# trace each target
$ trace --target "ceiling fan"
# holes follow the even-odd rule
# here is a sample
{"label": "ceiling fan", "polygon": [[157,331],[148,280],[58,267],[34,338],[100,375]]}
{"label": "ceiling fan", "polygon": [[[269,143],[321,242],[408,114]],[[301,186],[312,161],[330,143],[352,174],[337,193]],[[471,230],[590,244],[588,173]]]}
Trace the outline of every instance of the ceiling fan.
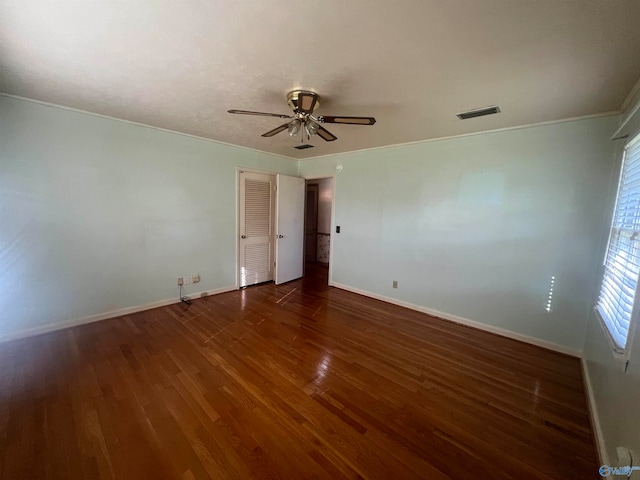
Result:
{"label": "ceiling fan", "polygon": [[376,119],[372,117],[334,116],[314,116],[313,112],[318,108],[320,99],[319,95],[313,92],[304,90],[295,90],[288,93],[287,98],[287,102],[289,106],[293,111],[293,115],[288,115],[240,110],[228,110],[228,113],[248,115],[267,116],[290,119],[291,120],[263,134],[262,137],[271,137],[287,129],[290,136],[294,136],[301,132],[309,139],[313,135],[317,135],[326,141],[335,141],[337,137],[321,126],[320,123],[327,123],[361,125],[372,125],[376,123]]}

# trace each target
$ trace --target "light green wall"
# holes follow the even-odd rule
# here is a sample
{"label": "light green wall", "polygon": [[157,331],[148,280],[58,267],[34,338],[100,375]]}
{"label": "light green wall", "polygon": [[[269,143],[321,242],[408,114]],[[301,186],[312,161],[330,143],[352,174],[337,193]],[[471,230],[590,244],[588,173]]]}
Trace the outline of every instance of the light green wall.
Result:
{"label": "light green wall", "polygon": [[[307,177],[335,174],[335,224],[342,226],[342,234],[334,235],[333,280],[348,286],[581,350],[589,317],[585,354],[609,455],[620,444],[640,451],[638,416],[632,413],[640,392],[640,370],[634,361],[625,375],[611,354],[599,325],[590,312],[603,250],[602,240],[617,166],[610,136],[617,126],[617,117],[598,118],[319,158],[302,162],[8,97],[0,97],[0,312],[0,338],[93,315],[176,297],[176,277],[199,272],[203,281],[187,290],[213,290],[235,285],[236,243],[236,168],[240,166]],[[545,311],[551,275],[556,277],[551,314]],[[400,281],[398,290],[391,289],[392,279]]]}
{"label": "light green wall", "polygon": [[[598,244],[612,167],[612,143],[607,139],[616,126],[616,117],[592,119],[325,157],[302,162],[22,100],[0,96],[0,194],[2,213],[0,243],[2,259],[0,308],[4,313],[0,336],[177,296],[175,277],[200,272],[203,281],[190,291],[224,288],[235,284],[236,240],[236,168],[240,166],[303,176],[334,175],[336,163],[345,167],[336,177],[335,220],[343,232],[334,236],[333,280],[342,284],[580,350],[599,257]],[[551,275],[556,277],[552,313],[544,311]],[[391,288],[392,279],[400,282],[397,291]]]}
{"label": "light green wall", "polygon": [[176,277],[199,272],[203,282],[188,287],[187,291],[214,290],[236,284],[236,167],[243,166],[296,175],[298,166],[294,160],[22,100],[0,96],[0,284],[1,338],[24,331],[124,308],[177,297]]}
{"label": "light green wall", "polygon": [[[640,330],[636,330],[635,336],[630,336],[629,355],[629,364],[625,374],[620,362],[614,357],[602,326],[596,316],[595,312],[591,310],[588,317],[587,332],[583,356],[588,374],[587,380],[595,405],[605,452],[609,459],[602,459],[613,465],[617,465],[616,447],[622,446],[632,450],[635,465],[640,465],[640,416],[637,411],[640,394]],[[640,132],[640,111],[636,111],[635,115],[630,115],[634,108],[630,108],[622,117],[629,120],[622,133],[627,133],[631,139]],[[608,211],[603,223],[608,226],[610,221],[616,194],[616,182],[614,181],[610,190],[610,197],[607,203]],[[619,147],[616,164],[615,181],[618,175],[622,156],[624,140],[616,142]],[[601,241],[600,260],[604,255],[607,241],[606,234]],[[595,304],[597,296],[596,291],[592,300]],[[637,324],[640,319],[635,318],[631,321]],[[632,478],[640,478],[636,472]]]}
{"label": "light green wall", "polygon": [[623,446],[632,450],[635,465],[640,464],[637,459],[640,455],[640,416],[637,409],[640,398],[640,363],[638,359],[640,352],[640,335],[636,335],[631,347],[632,354],[628,368],[625,374],[621,364],[615,359],[594,312],[590,313],[584,352],[592,394],[595,402],[597,414],[607,456],[610,465],[617,465],[616,458],[616,447]]}
{"label": "light green wall", "polygon": [[[335,225],[341,225],[341,233],[333,235],[332,281],[340,284],[553,343],[579,351],[583,348],[586,322],[601,257],[599,246],[614,160],[613,144],[609,139],[617,124],[617,117],[604,117],[339,155],[301,161],[299,171],[302,176],[336,175]],[[555,282],[551,314],[545,310],[552,275]],[[392,289],[392,280],[399,281],[399,289]],[[337,164],[343,165],[343,171],[336,173]]]}

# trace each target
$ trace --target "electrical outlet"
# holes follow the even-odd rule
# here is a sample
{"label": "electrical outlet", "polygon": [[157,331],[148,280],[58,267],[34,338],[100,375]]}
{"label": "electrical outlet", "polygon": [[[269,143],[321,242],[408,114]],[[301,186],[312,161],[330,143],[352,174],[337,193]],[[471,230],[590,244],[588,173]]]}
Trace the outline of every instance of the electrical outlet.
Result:
{"label": "electrical outlet", "polygon": [[178,277],[177,282],[177,283],[179,286],[183,285],[184,282],[183,277]]}
{"label": "electrical outlet", "polygon": [[397,289],[398,287],[398,281],[394,280],[392,284],[392,288]]}
{"label": "electrical outlet", "polygon": [[627,447],[616,447],[617,460],[617,464],[622,467],[627,466],[631,466],[632,460],[631,452]]}
{"label": "electrical outlet", "polygon": [[200,276],[199,274],[196,274],[192,275],[192,281],[193,283],[197,283],[200,282]]}
{"label": "electrical outlet", "polygon": [[188,285],[192,283],[191,278],[191,276],[184,276],[183,279],[184,285]]}

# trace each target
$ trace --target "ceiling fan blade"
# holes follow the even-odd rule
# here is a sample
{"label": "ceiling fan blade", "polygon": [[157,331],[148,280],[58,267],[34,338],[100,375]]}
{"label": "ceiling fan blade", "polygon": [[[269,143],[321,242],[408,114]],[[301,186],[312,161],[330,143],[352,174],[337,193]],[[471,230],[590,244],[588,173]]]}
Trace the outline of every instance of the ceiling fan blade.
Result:
{"label": "ceiling fan blade", "polygon": [[318,96],[312,92],[303,92],[298,92],[297,103],[297,110],[302,113],[306,113],[311,114],[315,109],[318,98]]}
{"label": "ceiling fan blade", "polygon": [[324,140],[330,142],[330,141],[334,141],[338,138],[320,125],[317,131],[317,135],[324,139]]}
{"label": "ceiling fan blade", "polygon": [[372,125],[376,123],[376,119],[373,117],[366,117],[344,116],[319,116],[318,120],[323,123],[351,124],[360,125]]}
{"label": "ceiling fan blade", "polygon": [[228,113],[237,114],[249,115],[262,116],[267,116],[281,118],[293,118],[293,117],[289,115],[260,112],[259,112],[240,110],[228,110]]}
{"label": "ceiling fan blade", "polygon": [[283,131],[288,129],[288,123],[286,123],[274,129],[263,134],[262,133],[262,137],[271,137]]}

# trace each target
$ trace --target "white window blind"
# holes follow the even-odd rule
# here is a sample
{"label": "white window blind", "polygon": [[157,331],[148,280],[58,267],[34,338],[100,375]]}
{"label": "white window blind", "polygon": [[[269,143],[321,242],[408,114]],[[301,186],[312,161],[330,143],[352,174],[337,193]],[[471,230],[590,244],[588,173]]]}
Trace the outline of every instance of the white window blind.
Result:
{"label": "white window blind", "polygon": [[610,236],[609,244],[606,256],[603,280],[597,305],[597,309],[605,324],[618,351],[621,352],[625,349],[640,272],[640,135],[632,140],[625,148]]}

